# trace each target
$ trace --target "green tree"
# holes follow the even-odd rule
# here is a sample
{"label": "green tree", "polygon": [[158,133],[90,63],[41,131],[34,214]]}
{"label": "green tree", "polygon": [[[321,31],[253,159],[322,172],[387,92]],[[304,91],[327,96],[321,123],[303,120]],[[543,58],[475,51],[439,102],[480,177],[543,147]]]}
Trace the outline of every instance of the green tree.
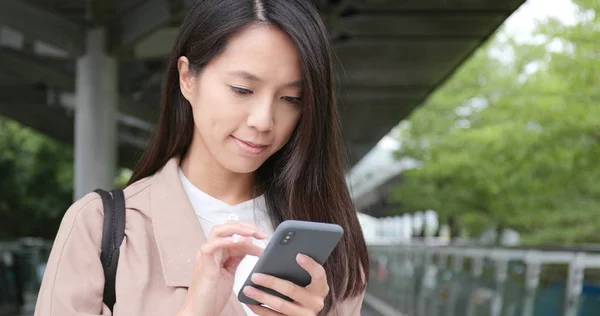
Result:
{"label": "green tree", "polygon": [[73,165],[73,155],[72,148],[55,141],[8,119],[0,117],[0,239],[28,236],[35,236],[51,238],[55,235],[62,216],[72,201]]}
{"label": "green tree", "polygon": [[[517,43],[502,31],[474,55],[453,77],[410,117],[406,128],[401,129],[402,148],[398,155],[413,157],[423,162],[423,167],[405,172],[403,184],[390,190],[393,200],[403,202],[405,212],[433,208],[444,217],[454,215],[474,234],[494,224],[501,223],[522,233],[525,242],[540,243],[599,242],[600,219],[596,215],[600,205],[600,86],[600,2],[596,0],[579,0],[579,23],[569,27],[551,19],[540,25],[537,32],[544,41],[534,44]],[[499,50],[513,53],[514,57],[508,62],[494,57]]]}
{"label": "green tree", "polygon": [[[26,236],[40,237],[52,239],[55,235],[63,215],[73,201],[73,178],[74,174],[73,161],[73,147],[59,142],[6,118],[0,117],[0,239],[7,239]],[[124,188],[131,175],[131,171],[127,169],[120,169],[115,179],[114,187]]]}

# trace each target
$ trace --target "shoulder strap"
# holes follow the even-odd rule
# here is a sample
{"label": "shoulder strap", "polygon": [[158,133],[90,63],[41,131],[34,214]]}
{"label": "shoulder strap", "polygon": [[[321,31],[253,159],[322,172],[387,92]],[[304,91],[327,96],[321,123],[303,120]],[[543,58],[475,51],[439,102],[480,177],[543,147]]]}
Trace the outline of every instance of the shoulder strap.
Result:
{"label": "shoulder strap", "polygon": [[113,190],[110,193],[100,189],[93,191],[97,193],[102,197],[104,212],[104,217],[103,232],[101,248],[101,260],[104,271],[105,281],[103,297],[103,301],[109,308],[112,312],[116,300],[115,285],[117,268],[119,257],[119,248],[124,238],[125,222],[125,204],[123,191],[119,189]]}

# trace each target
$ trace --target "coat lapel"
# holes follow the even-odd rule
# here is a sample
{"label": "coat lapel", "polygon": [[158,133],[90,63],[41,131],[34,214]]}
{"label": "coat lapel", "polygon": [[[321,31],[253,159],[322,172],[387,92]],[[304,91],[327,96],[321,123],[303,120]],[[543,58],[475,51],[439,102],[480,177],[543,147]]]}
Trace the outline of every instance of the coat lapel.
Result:
{"label": "coat lapel", "polygon": [[156,173],[151,189],[151,203],[152,223],[160,257],[166,285],[176,287],[189,287],[195,262],[195,257],[202,244],[206,242],[205,235],[180,181],[178,176],[179,160],[171,158],[163,168]]}
{"label": "coat lapel", "polygon": [[[172,287],[190,287],[196,254],[207,240],[188,197],[185,192],[178,175],[179,158],[173,158],[166,163],[164,167],[155,174],[151,188],[150,200],[152,219],[152,223],[166,285]],[[245,312],[232,289],[231,294],[225,309],[226,315],[239,316],[246,316]]]}

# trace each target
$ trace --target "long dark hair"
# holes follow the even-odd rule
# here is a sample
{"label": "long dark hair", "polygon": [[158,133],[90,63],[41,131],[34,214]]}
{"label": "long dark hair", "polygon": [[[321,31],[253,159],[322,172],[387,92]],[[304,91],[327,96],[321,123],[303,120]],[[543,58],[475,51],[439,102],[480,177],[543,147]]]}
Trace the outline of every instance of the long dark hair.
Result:
{"label": "long dark hair", "polygon": [[331,49],[327,33],[316,8],[307,0],[203,0],[197,2],[190,10],[175,40],[167,63],[161,103],[160,115],[155,132],[130,180],[129,184],[156,173],[170,158],[178,156],[183,157],[191,143],[194,125],[191,107],[180,91],[177,61],[181,55],[189,58],[191,69],[197,73],[212,59],[225,49],[228,38],[245,27],[257,23],[275,25],[288,34],[295,45],[301,60],[303,78],[302,115],[291,139],[283,148],[267,160],[257,171],[257,184],[264,193],[270,217],[275,228],[283,220],[293,219],[335,223],[341,225],[345,231],[344,237],[325,264],[331,292],[326,300],[323,314],[327,313],[335,303],[360,294],[365,288],[369,270],[367,249],[352,201],[344,177],[346,164],[341,138],[341,126],[335,98]]}

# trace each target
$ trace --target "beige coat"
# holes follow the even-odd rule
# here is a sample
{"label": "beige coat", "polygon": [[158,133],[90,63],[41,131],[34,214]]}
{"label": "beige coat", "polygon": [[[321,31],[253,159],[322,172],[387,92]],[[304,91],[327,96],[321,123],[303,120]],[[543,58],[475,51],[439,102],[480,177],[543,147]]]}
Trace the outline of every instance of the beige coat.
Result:
{"label": "beige coat", "polygon": [[[126,221],[125,238],[121,246],[116,285],[117,301],[114,308],[114,316],[143,316],[147,315],[174,316],[183,303],[191,278],[195,255],[205,241],[205,236],[178,177],[178,159],[172,159],[156,174],[135,183],[125,189],[126,207]],[[100,256],[103,215],[102,201],[96,193],[90,193],[73,204],[65,214],[51,252],[37,302],[35,316],[70,316],[111,315],[110,311],[102,302],[104,279]],[[340,303],[335,312],[330,314],[344,316],[359,315],[364,293],[359,297]],[[221,315],[246,316],[241,304],[237,300],[232,290],[231,295]]]}

